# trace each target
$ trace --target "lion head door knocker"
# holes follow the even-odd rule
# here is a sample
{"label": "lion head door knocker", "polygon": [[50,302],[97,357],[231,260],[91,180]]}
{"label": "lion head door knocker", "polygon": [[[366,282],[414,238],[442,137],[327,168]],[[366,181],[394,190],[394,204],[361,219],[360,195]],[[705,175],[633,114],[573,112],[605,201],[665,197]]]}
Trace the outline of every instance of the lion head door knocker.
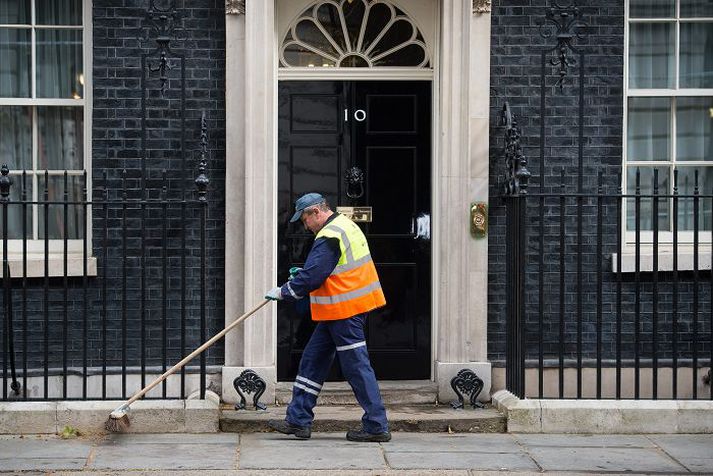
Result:
{"label": "lion head door knocker", "polygon": [[464,408],[464,395],[470,395],[470,403],[473,408],[484,408],[484,405],[478,402],[477,398],[483,389],[485,383],[472,370],[466,369],[461,369],[455,377],[452,378],[450,383],[452,388],[458,397],[458,401],[451,402],[451,406],[455,409]]}
{"label": "lion head door knocker", "polygon": [[240,402],[234,406],[236,410],[246,409],[246,394],[253,394],[253,403],[255,410],[266,410],[267,406],[259,402],[259,399],[266,390],[266,382],[254,371],[250,369],[245,369],[233,382],[233,384],[240,397]]}
{"label": "lion head door knocker", "polygon": [[361,198],[364,194],[364,172],[359,167],[353,166],[346,170],[345,175],[347,186],[346,194],[348,198],[353,199]]}

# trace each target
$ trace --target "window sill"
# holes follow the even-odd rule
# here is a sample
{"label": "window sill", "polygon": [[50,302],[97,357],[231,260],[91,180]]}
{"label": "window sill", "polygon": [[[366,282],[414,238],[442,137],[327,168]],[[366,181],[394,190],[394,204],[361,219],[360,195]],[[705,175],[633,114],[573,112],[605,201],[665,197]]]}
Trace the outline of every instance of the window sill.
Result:
{"label": "window sill", "polygon": [[[691,248],[679,250],[677,268],[678,271],[692,271],[694,268],[694,254]],[[657,270],[661,272],[668,272],[673,271],[673,252],[669,249],[659,251],[658,256]],[[636,255],[634,251],[626,251],[622,252],[621,261],[621,273],[634,273],[636,270]],[[640,253],[640,272],[654,272],[653,259],[654,255],[651,249],[642,249]],[[711,252],[709,247],[698,252],[698,267],[699,271],[707,271],[711,270]],[[617,252],[611,255],[612,263],[612,269],[614,273],[618,272]]]}
{"label": "window sill", "polygon": [[[45,259],[44,254],[28,254],[26,262],[27,278],[36,278],[45,276]],[[83,254],[79,253],[71,253],[67,255],[67,277],[82,277],[84,274]],[[50,254],[47,261],[48,267],[48,277],[64,277],[64,255],[60,253],[58,254]],[[14,279],[23,278],[23,261],[22,254],[17,254],[11,253],[8,258],[11,276]],[[97,258],[90,256],[87,259],[87,277],[93,277],[97,276]]]}

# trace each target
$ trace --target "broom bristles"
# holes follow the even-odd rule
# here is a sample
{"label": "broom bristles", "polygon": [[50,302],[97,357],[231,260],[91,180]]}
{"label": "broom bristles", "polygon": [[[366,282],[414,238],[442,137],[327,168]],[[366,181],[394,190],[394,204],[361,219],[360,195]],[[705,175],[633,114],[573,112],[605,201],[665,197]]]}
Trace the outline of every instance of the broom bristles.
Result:
{"label": "broom bristles", "polygon": [[124,406],[121,406],[110,414],[110,416],[105,423],[105,429],[110,432],[116,433],[120,433],[124,432],[129,429],[130,424],[130,420],[128,414],[128,407]]}
{"label": "broom bristles", "polygon": [[109,417],[105,424],[105,429],[110,432],[115,433],[122,433],[126,431],[130,426],[130,421],[128,415],[125,414],[119,418]]}

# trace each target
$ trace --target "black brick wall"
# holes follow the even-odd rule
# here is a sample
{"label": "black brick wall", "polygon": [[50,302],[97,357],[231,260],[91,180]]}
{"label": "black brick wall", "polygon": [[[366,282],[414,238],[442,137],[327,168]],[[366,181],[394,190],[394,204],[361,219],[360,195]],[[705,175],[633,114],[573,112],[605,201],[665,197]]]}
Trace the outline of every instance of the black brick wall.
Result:
{"label": "black brick wall", "polygon": [[[166,170],[167,197],[196,199],[194,180],[198,173],[201,112],[206,113],[208,129],[208,216],[206,226],[207,259],[206,264],[207,338],[222,329],[224,316],[225,126],[225,17],[223,0],[192,0],[179,10],[182,16],[180,33],[170,41],[168,82],[163,96],[157,72],[148,73],[142,89],[142,55],[147,55],[147,63],[154,67],[158,64],[155,36],[145,21],[149,0],[93,0],[93,79],[92,170],[94,197],[99,199],[105,186],[111,201],[122,197],[122,174],[126,170],[126,195],[130,200],[142,197],[142,174],[145,180],[145,197],[160,198],[163,184],[162,171]],[[128,205],[124,222],[120,203],[113,203],[108,210],[109,221],[104,220],[105,208],[98,205],[93,208],[93,253],[98,262],[98,277],[88,277],[87,297],[88,345],[88,366],[102,366],[103,290],[106,286],[107,366],[122,365],[122,315],[127,314],[127,366],[140,365],[141,252],[145,254],[145,365],[160,365],[163,360],[163,257],[166,253],[167,296],[166,305],[166,363],[171,366],[187,353],[180,347],[182,281],[180,256],[185,255],[186,347],[187,352],[200,345],[200,207],[189,203],[183,220],[179,203],[163,209],[159,204],[146,207],[142,233],[141,209],[136,205]],[[21,350],[27,341],[27,368],[32,369],[60,368],[65,364],[64,342],[66,336],[68,367],[83,366],[84,300],[82,278],[70,278],[67,299],[68,330],[65,334],[63,278],[51,278],[49,285],[48,355],[45,359],[45,296],[43,278],[28,280],[27,301],[28,333],[23,332],[21,280],[14,280],[15,340],[19,369],[25,365]],[[207,352],[207,365],[223,363],[222,341]],[[186,226],[186,254],[181,249],[182,226]],[[182,63],[185,68],[185,92],[182,97]],[[145,120],[146,139],[142,146],[142,116]],[[105,226],[108,237],[106,259],[103,241]],[[163,241],[163,219],[165,215],[167,241]],[[124,293],[124,266],[126,266],[126,289]]]}
{"label": "black brick wall", "polygon": [[[556,57],[554,52],[547,53],[545,73],[546,119],[544,164],[540,159],[541,51],[556,47],[556,37],[543,38],[541,25],[546,25],[546,11],[554,3],[542,0],[493,1],[492,19],[491,86],[489,284],[489,358],[501,362],[505,357],[506,334],[505,315],[508,298],[506,291],[506,218],[504,202],[498,198],[505,171],[503,155],[504,128],[499,125],[503,102],[508,101],[522,131],[522,144],[532,176],[529,189],[533,191],[576,193],[578,187],[579,83],[580,57],[569,57],[576,62],[569,70],[562,89],[556,86],[559,69],[548,62]],[[581,6],[582,19],[588,26],[573,44],[584,56],[584,88],[582,176],[584,193],[596,193],[601,171],[604,192],[617,193],[622,161],[623,101],[624,6],[622,0],[605,0],[596,4]],[[537,358],[539,294],[539,238],[540,208],[544,209],[544,350],[546,359],[556,357],[559,349],[560,276],[559,199],[547,199],[542,208],[538,199],[531,199],[528,205],[527,271],[525,280],[527,311],[527,358]],[[577,211],[575,199],[567,199],[565,213],[565,358],[576,358],[577,320],[577,296],[581,296],[584,360],[596,356],[597,260],[596,202],[590,198],[582,201],[582,288],[577,286]],[[603,282],[602,287],[602,350],[604,359],[614,359],[616,348],[616,276],[612,271],[611,255],[617,251],[617,199],[606,199],[602,205]],[[680,273],[678,357],[689,358],[693,355],[693,273]],[[672,273],[661,273],[659,277],[658,357],[670,358],[672,350]],[[634,358],[636,284],[632,273],[622,276],[622,359]],[[653,350],[653,273],[642,273],[640,288],[640,350],[642,358],[651,358]],[[709,356],[711,301],[710,272],[701,272],[699,277],[698,356],[705,359]],[[561,172],[565,177],[562,189]]]}

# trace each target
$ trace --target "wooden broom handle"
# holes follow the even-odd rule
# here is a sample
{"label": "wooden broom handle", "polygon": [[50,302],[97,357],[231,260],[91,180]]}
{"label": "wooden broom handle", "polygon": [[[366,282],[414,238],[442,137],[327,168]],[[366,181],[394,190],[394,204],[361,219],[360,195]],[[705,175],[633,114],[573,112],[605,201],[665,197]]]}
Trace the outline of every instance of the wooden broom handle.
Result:
{"label": "wooden broom handle", "polygon": [[153,388],[164,380],[169,376],[174,373],[226,334],[240,323],[266,305],[270,300],[266,299],[251,310],[241,316],[218,333],[160,376],[129,399],[126,403],[127,407],[143,396]]}

